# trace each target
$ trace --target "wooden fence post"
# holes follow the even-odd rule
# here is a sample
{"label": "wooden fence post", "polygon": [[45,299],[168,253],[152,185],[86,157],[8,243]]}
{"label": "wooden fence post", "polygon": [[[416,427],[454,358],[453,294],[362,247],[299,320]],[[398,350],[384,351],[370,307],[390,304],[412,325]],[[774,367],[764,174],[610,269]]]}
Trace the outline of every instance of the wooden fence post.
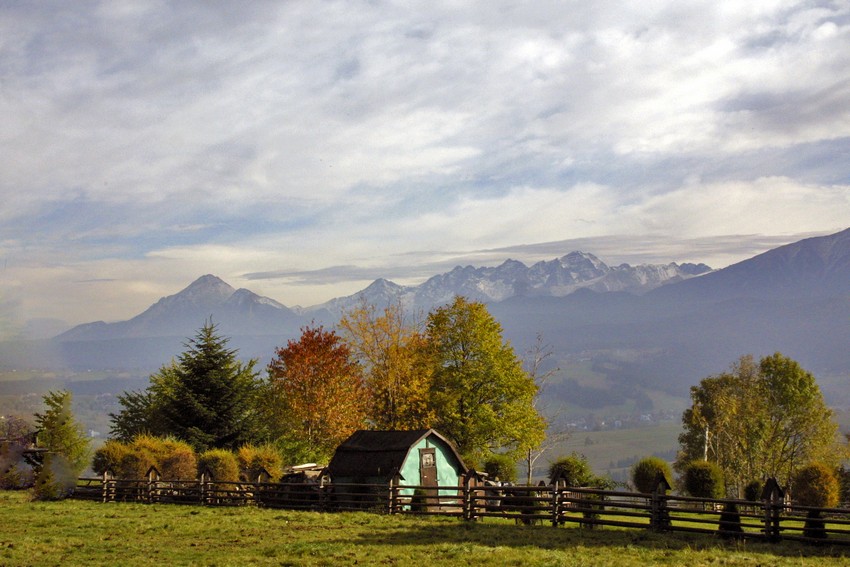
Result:
{"label": "wooden fence post", "polygon": [[322,474],[319,478],[319,511],[326,512],[330,510],[330,479],[326,475]]}
{"label": "wooden fence post", "polygon": [[208,468],[205,468],[201,473],[199,477],[199,500],[202,505],[207,504],[208,492],[208,481],[213,479]]}
{"label": "wooden fence post", "polygon": [[774,542],[778,542],[782,539],[780,525],[780,514],[784,507],[784,499],[785,493],[775,478],[770,478],[766,482],[761,495],[764,513],[763,518],[764,526],[763,531],[768,541]]}
{"label": "wooden fence post", "polygon": [[551,504],[552,508],[552,516],[551,521],[553,527],[558,527],[560,518],[561,507],[560,489],[560,481],[554,483],[551,485],[552,493],[552,500]]}
{"label": "wooden fence post", "polygon": [[670,490],[671,486],[667,480],[663,473],[659,472],[656,477],[654,489],[651,496],[651,506],[650,527],[655,531],[667,531],[670,527],[670,520],[666,492]]}
{"label": "wooden fence post", "polygon": [[400,479],[400,474],[396,473],[392,478],[391,476],[389,483],[388,506],[388,514],[392,515],[397,513],[398,501],[398,486]]}
{"label": "wooden fence post", "polygon": [[146,498],[148,503],[152,503],[158,500],[158,483],[161,477],[159,472],[155,466],[151,466],[146,473],[147,479],[147,491]]}
{"label": "wooden fence post", "polygon": [[102,502],[106,503],[112,501],[114,498],[114,491],[110,491],[110,486],[111,474],[109,470],[105,470],[102,476]]}
{"label": "wooden fence post", "polygon": [[473,469],[468,469],[463,478],[463,499],[463,516],[465,520],[471,521],[477,519],[475,512],[475,489],[482,480],[481,475]]}

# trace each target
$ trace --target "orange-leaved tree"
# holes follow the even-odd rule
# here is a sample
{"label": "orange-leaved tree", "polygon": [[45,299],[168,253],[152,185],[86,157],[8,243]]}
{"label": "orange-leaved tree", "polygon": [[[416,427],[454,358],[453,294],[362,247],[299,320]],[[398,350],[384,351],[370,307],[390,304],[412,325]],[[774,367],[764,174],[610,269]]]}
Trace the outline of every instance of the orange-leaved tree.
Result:
{"label": "orange-leaved tree", "polygon": [[432,372],[422,325],[406,313],[400,302],[392,303],[379,312],[377,308],[364,302],[356,308],[346,313],[338,325],[343,337],[365,369],[365,384],[369,393],[367,415],[371,429],[410,430],[430,427],[433,419],[433,412],[429,405],[429,391]]}
{"label": "orange-leaved tree", "polygon": [[352,357],[350,349],[335,332],[326,330],[321,326],[308,326],[301,329],[302,334],[298,340],[289,340],[285,347],[276,349],[276,355],[268,366],[269,379],[267,400],[271,434],[289,445],[298,457],[308,460],[326,460],[341,442],[356,430],[364,426],[366,402],[366,391],[364,387],[361,367]]}

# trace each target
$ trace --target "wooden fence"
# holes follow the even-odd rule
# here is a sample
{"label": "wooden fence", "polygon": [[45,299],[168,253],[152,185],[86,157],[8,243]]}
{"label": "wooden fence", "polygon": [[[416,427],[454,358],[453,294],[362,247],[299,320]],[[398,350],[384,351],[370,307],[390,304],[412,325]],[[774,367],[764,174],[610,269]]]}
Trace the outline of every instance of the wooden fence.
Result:
{"label": "wooden fence", "polygon": [[663,532],[686,532],[712,534],[731,539],[787,540],[850,545],[850,509],[826,509],[797,506],[786,502],[780,494],[768,494],[760,501],[697,498],[671,495],[660,490],[652,494],[560,486],[450,487],[375,484],[236,482],[220,482],[203,475],[197,480],[165,481],[154,478],[129,480],[105,477],[79,479],[73,498],[99,501],[189,504],[213,506],[249,506],[327,512],[353,510],[363,510],[393,514],[448,515],[473,521],[502,518],[525,524],[572,525],[590,529],[609,527],[641,529]]}

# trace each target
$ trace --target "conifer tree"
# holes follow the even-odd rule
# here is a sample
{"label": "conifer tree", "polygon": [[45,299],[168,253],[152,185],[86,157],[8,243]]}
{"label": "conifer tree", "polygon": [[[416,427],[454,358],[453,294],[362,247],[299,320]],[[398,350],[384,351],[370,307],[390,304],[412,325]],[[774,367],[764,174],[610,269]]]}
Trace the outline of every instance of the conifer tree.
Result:
{"label": "conifer tree", "polygon": [[172,435],[189,443],[197,452],[213,448],[235,449],[246,443],[257,441],[260,436],[258,397],[262,382],[254,368],[257,361],[253,359],[244,364],[237,359],[237,350],[227,348],[228,339],[218,335],[215,324],[208,321],[186,345],[187,349],[175,360],[151,376],[151,383],[146,392],[132,392],[119,399],[124,407],[120,413],[112,416],[112,432],[123,439],[142,433]]}
{"label": "conifer tree", "polygon": [[60,391],[46,393],[43,398],[46,409],[43,413],[36,413],[35,418],[38,434],[38,446],[45,448],[51,453],[57,453],[64,456],[72,470],[74,475],[78,475],[88,466],[91,455],[90,441],[82,426],[74,417],[71,410],[72,394],[67,391]]}

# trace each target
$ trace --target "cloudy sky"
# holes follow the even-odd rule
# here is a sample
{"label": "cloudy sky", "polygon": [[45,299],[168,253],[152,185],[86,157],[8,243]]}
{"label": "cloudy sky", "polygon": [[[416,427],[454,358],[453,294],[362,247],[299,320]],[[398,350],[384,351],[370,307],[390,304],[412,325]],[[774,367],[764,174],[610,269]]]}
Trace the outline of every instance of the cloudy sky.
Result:
{"label": "cloudy sky", "polygon": [[778,245],[850,227],[850,5],[844,1],[815,1],[457,2],[313,1],[193,2],[0,0],[0,321],[8,335],[32,318],[57,317],[70,323],[126,319],[208,272],[289,305],[311,305],[358,291],[378,276],[411,284],[458,264],[494,265],[511,256],[527,263],[557,257],[576,249],[594,253],[608,263],[690,261],[721,267]]}

